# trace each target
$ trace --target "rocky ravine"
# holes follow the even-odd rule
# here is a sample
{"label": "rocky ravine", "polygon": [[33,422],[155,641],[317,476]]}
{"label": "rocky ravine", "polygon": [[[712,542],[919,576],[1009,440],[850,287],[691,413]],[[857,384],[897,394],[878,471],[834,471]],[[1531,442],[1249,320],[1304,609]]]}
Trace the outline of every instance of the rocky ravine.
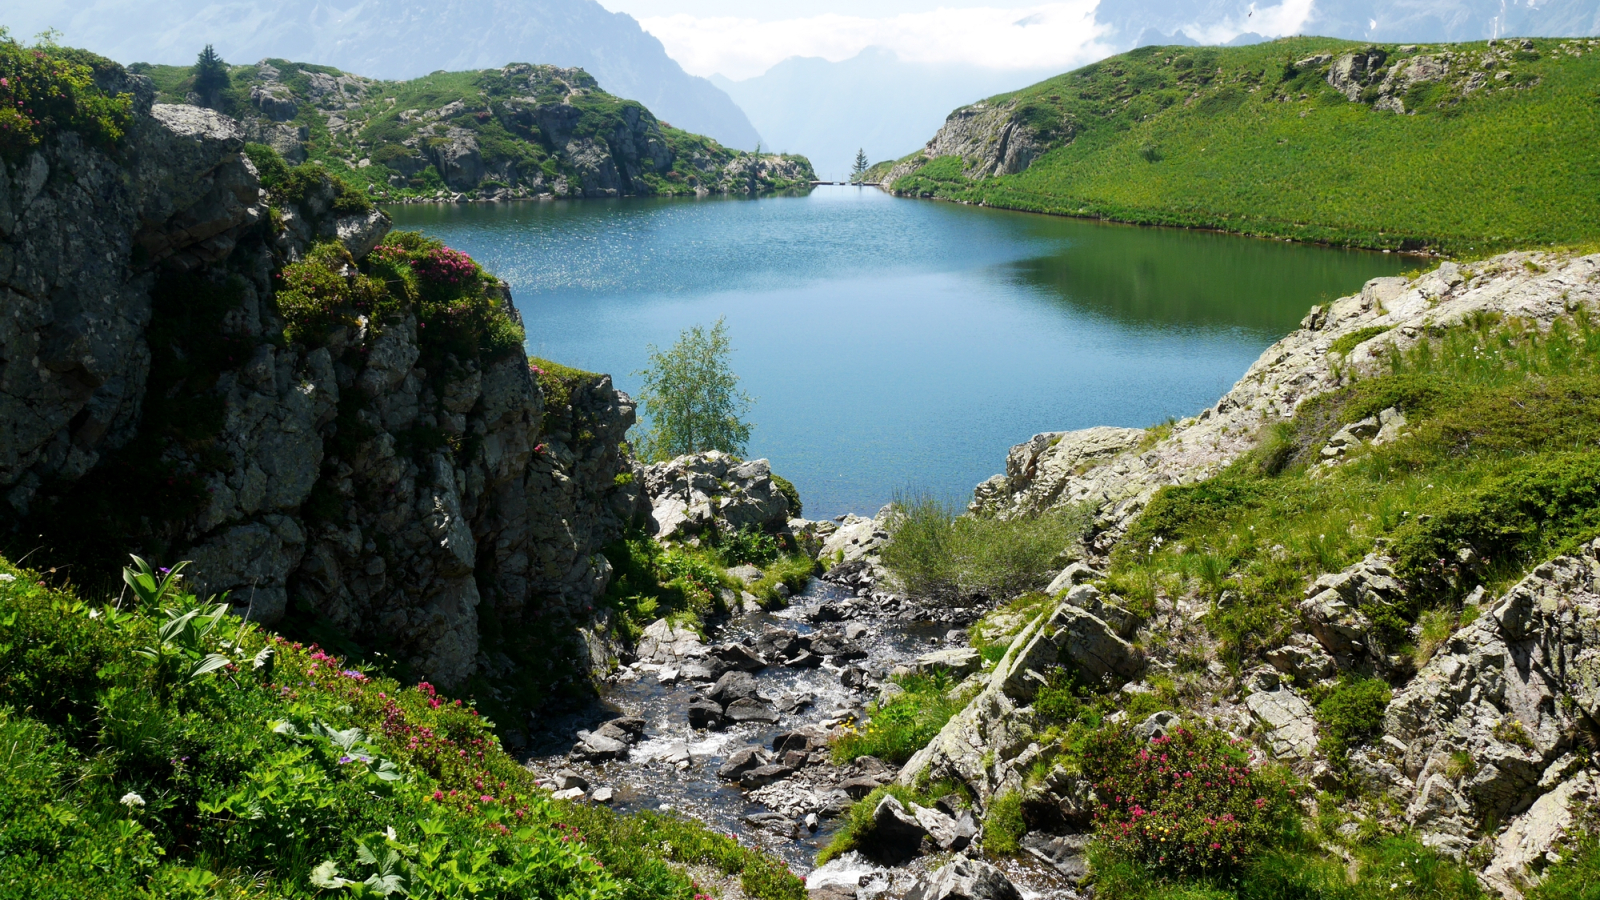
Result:
{"label": "rocky ravine", "polygon": [[[152,104],[148,80],[118,74],[108,87],[137,97],[136,120],[115,157],[87,147],[69,132],[0,172],[0,374],[0,484],[8,528],[24,536],[40,524],[29,517],[73,497],[115,488],[114,473],[146,421],[153,334],[171,334],[152,293],[180,274],[237,293],[219,331],[203,337],[231,348],[223,370],[196,396],[219,412],[218,429],[204,442],[171,441],[158,452],[168,483],[195,487],[198,510],[166,522],[164,509],[146,509],[144,542],[161,560],[194,559],[192,573],[207,591],[229,591],[240,612],[273,623],[293,604],[363,640],[375,639],[427,677],[455,686],[479,669],[510,666],[505,654],[485,652],[488,622],[505,641],[530,632],[580,637],[609,573],[599,549],[648,508],[620,441],[635,416],[632,402],[603,376],[582,377],[569,386],[570,405],[548,410],[538,381],[518,355],[488,363],[448,356],[441,372],[420,368],[417,321],[409,318],[342,329],[316,349],[286,342],[273,298],[273,273],[318,238],[336,238],[360,258],[390,227],[382,212],[336,215],[332,185],[311,191],[300,204],[270,212],[236,121],[199,107]],[[579,640],[572,653],[609,656],[603,647]],[[510,626],[533,621],[566,625],[519,630]]]}
{"label": "rocky ravine", "polygon": [[[1476,596],[1480,617],[1457,632],[1415,676],[1368,641],[1373,628],[1359,610],[1367,593],[1388,596],[1403,589],[1380,550],[1342,572],[1324,575],[1306,589],[1299,629],[1283,647],[1265,653],[1266,663],[1235,676],[1216,663],[1200,676],[1185,715],[1254,739],[1264,756],[1282,761],[1316,784],[1336,783],[1317,745],[1318,725],[1302,689],[1350,671],[1385,673],[1398,682],[1380,736],[1350,752],[1349,769],[1366,794],[1394,800],[1389,826],[1415,828],[1426,844],[1474,863],[1484,884],[1514,900],[1558,854],[1578,806],[1595,799],[1597,776],[1584,752],[1600,715],[1600,541],[1538,567],[1500,597]],[[1263,426],[1290,416],[1297,405],[1378,364],[1378,347],[1409,345],[1476,313],[1495,312],[1544,325],[1578,307],[1600,307],[1600,258],[1518,253],[1467,266],[1448,263],[1415,281],[1376,278],[1358,294],[1312,310],[1299,329],[1269,349],[1218,405],[1162,431],[1104,428],[1040,435],[1010,451],[1006,473],[978,486],[972,508],[1004,517],[1087,503],[1099,512],[1087,559],[1101,561],[1160,486],[1206,479],[1254,446]],[[1141,621],[1092,584],[1100,574],[1082,561],[1069,566],[1048,589],[1056,601],[1033,620],[999,618],[992,625],[1011,636],[1005,657],[981,673],[975,698],[897,775],[902,784],[953,777],[968,786],[981,807],[1001,791],[1020,790],[1036,819],[1057,823],[1027,835],[1023,848],[1073,882],[1086,872],[1082,853],[1091,811],[1087,785],[1052,760],[1056,748],[1035,742],[1031,700],[1044,671],[1058,659],[1126,693],[1152,690],[1146,676],[1172,672],[1180,653],[1204,653],[1209,644],[1202,609],[1182,599],[1159,601],[1153,618]],[[1387,412],[1336,434],[1322,455],[1335,459],[1353,442],[1387,440],[1404,427],[1403,416]],[[1376,327],[1390,329],[1358,345],[1340,360],[1327,348],[1341,336]],[[1144,735],[1160,734],[1175,718],[1159,712],[1138,725]],[[1482,822],[1505,823],[1486,835]]]}

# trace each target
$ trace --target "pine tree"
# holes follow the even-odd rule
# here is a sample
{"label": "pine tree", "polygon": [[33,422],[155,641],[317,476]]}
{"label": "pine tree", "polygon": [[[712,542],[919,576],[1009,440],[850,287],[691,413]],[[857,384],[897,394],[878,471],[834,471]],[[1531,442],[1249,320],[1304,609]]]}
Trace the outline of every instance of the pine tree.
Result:
{"label": "pine tree", "polygon": [[852,183],[860,183],[864,180],[866,172],[869,166],[868,159],[864,152],[864,148],[859,149],[853,166],[851,179]]}
{"label": "pine tree", "polygon": [[212,45],[208,44],[199,55],[193,69],[193,90],[199,97],[202,105],[215,108],[220,105],[222,91],[228,88],[231,83],[227,65],[215,51]]}

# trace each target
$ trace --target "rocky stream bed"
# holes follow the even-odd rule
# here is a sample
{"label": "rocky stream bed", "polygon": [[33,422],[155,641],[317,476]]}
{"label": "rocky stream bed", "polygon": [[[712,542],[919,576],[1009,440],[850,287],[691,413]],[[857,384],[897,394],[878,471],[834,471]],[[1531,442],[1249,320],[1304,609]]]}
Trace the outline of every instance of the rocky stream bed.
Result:
{"label": "rocky stream bed", "polygon": [[[923,830],[909,830],[910,853],[869,859],[853,852],[818,870],[814,860],[840,827],[847,806],[898,775],[898,767],[868,756],[839,766],[829,751],[829,739],[865,721],[879,692],[893,689],[891,674],[939,664],[958,676],[978,671],[978,654],[969,648],[964,627],[983,610],[928,610],[865,588],[815,579],[783,609],[771,612],[752,609],[709,627],[704,642],[693,630],[658,620],[641,639],[635,659],[614,673],[598,704],[549,722],[526,761],[563,797],[607,803],[620,811],[669,810],[690,816],[780,855],[797,872],[807,872],[813,898],[900,897],[929,866],[916,850],[958,851],[978,832],[970,810],[917,810]],[[1069,897],[1054,872],[1022,862],[1007,873],[1027,897]]]}

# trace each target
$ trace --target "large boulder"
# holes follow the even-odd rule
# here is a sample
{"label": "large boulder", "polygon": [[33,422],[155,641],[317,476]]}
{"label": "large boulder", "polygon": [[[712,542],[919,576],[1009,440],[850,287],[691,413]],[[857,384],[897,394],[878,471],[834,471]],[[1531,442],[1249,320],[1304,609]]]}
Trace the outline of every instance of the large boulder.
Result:
{"label": "large boulder", "polygon": [[743,461],[717,450],[678,457],[646,468],[644,482],[660,540],[685,540],[709,531],[727,531],[752,530],[776,532],[786,530],[791,511],[788,500],[773,481],[769,462],[764,459]]}
{"label": "large boulder", "polygon": [[1022,896],[1013,884],[994,866],[982,861],[959,856],[935,872],[921,876],[905,896],[904,900],[1022,900]]}
{"label": "large boulder", "polygon": [[904,863],[917,855],[923,839],[929,833],[912,810],[908,809],[894,796],[884,796],[875,807],[869,828],[863,833],[857,834],[857,846],[865,856],[891,864]]}

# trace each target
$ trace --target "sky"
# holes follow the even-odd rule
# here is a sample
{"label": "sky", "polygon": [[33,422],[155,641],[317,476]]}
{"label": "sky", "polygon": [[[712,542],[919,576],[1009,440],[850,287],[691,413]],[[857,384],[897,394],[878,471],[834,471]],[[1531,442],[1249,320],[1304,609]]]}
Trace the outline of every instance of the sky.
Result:
{"label": "sky", "polygon": [[[936,0],[811,0],[804,4],[756,4],[743,0],[599,0],[606,8],[634,16],[691,75],[720,75],[736,80],[755,77],[789,56],[823,57],[832,61],[847,60],[869,46],[885,47],[909,62],[960,63],[997,68],[1065,70],[1113,53],[1094,17],[1097,0],[1010,5]],[[1313,0],[1283,0],[1277,5],[1262,4],[1247,27],[1268,36],[1296,33],[1310,15]],[[1225,40],[1246,29],[1244,22],[1237,27],[1218,26],[1229,33],[1206,37]]]}

